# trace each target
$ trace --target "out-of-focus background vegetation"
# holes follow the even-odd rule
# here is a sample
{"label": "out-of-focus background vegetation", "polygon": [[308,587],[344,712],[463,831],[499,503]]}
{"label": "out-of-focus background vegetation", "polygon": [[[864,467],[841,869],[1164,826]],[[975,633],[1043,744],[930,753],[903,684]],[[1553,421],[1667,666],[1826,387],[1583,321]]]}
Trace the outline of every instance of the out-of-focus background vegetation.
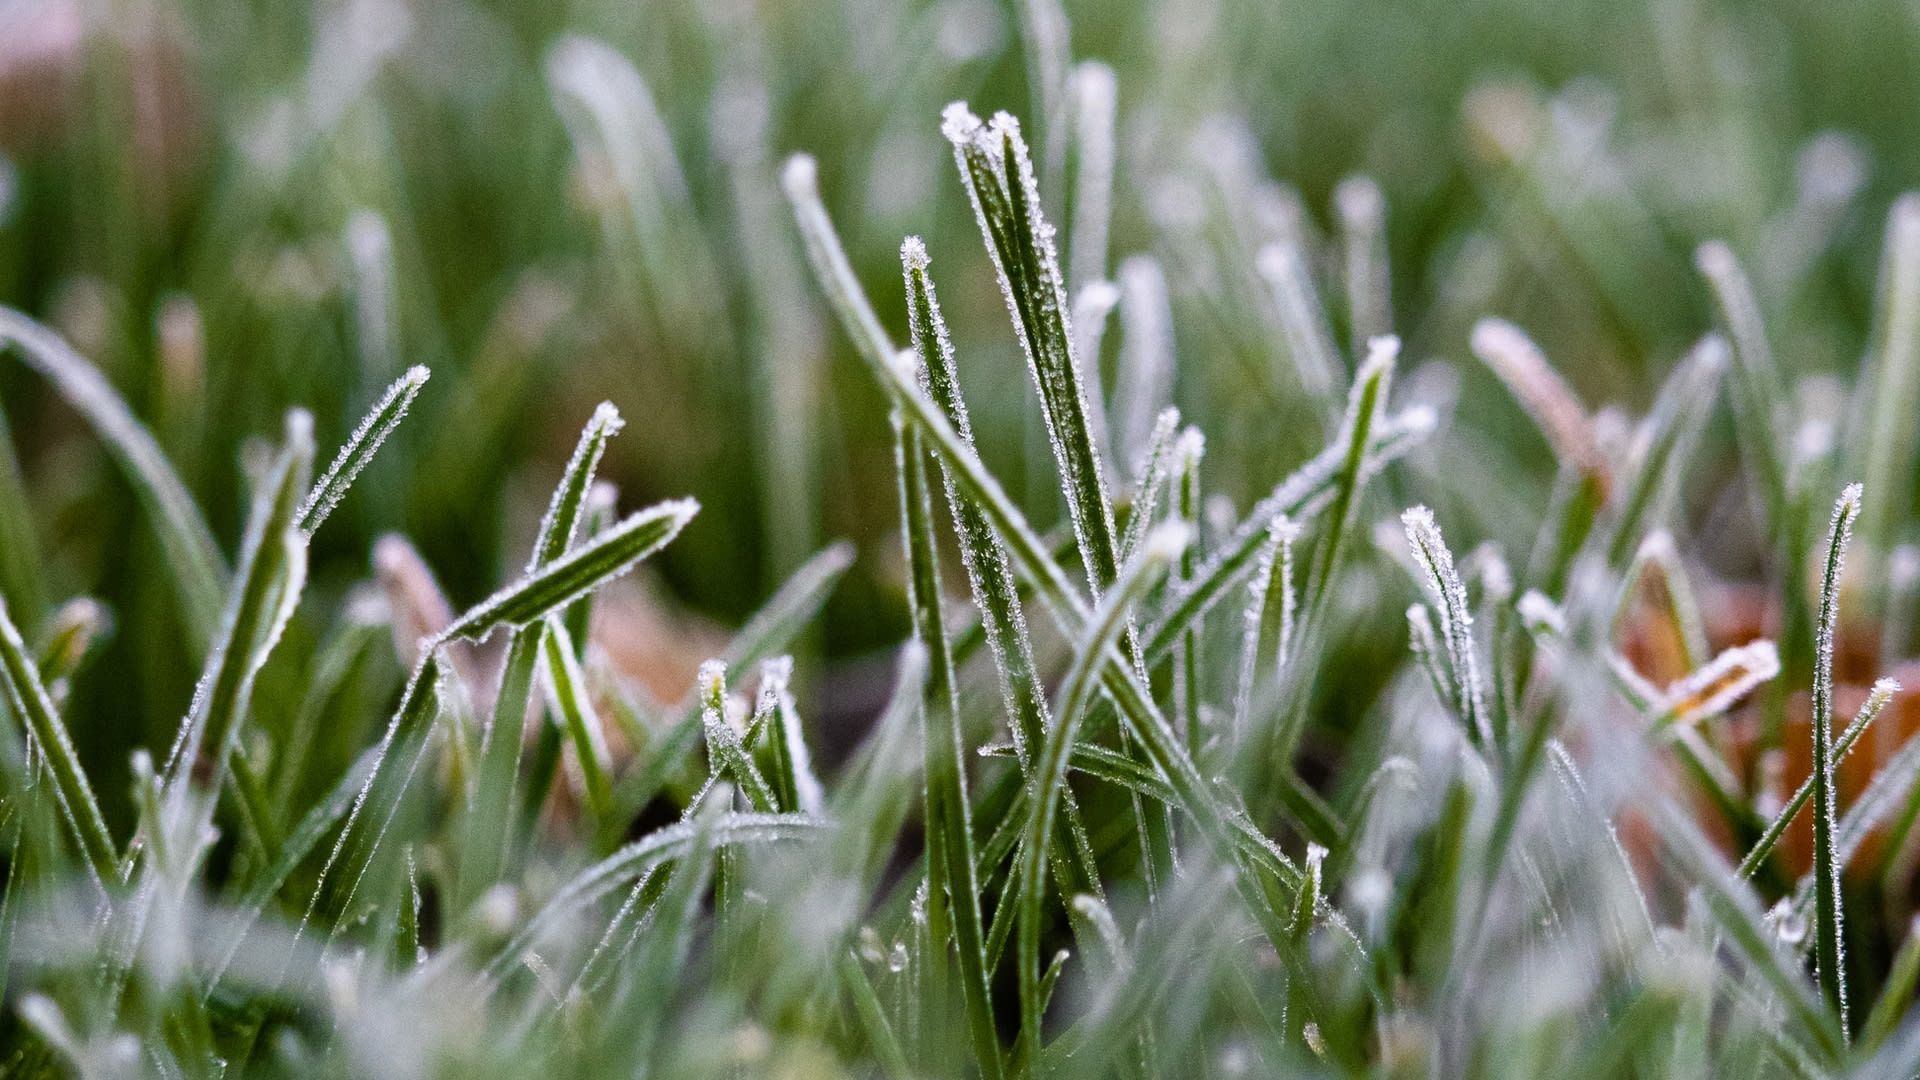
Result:
{"label": "out-of-focus background vegetation", "polygon": [[[458,608],[486,595],[516,567],[581,420],[605,396],[630,419],[604,466],[629,506],[692,493],[705,510],[657,563],[653,633],[669,643],[739,619],[828,538],[855,539],[861,556],[823,620],[817,716],[860,712],[885,679],[863,679],[860,659],[905,634],[889,431],[880,404],[806,274],[774,174],[788,152],[811,151],[859,272],[900,335],[897,247],[903,233],[923,234],[936,262],[985,459],[1042,524],[1062,516],[1027,378],[937,118],[950,99],[1027,116],[1055,220],[1071,214],[1023,8],[982,0],[616,0],[545,4],[464,0],[0,0],[0,301],[48,322],[98,364],[159,436],[231,551],[241,525],[245,477],[231,447],[275,435],[288,405],[312,407],[325,446],[409,363],[436,371],[413,416],[317,544],[312,573],[323,601],[365,577],[374,537],[399,530],[416,542]],[[1115,219],[1105,266],[1068,268],[1076,288],[1139,252],[1159,257],[1172,288],[1181,409],[1230,452],[1208,456],[1209,486],[1245,504],[1324,442],[1316,410],[1298,397],[1250,258],[1268,230],[1302,225],[1324,255],[1321,289],[1339,298],[1337,186],[1363,173],[1385,194],[1393,312],[1412,380],[1458,403],[1418,493],[1453,527],[1524,553],[1547,501],[1554,466],[1540,438],[1465,349],[1474,318],[1497,313],[1528,329],[1586,401],[1643,411],[1663,376],[1713,317],[1692,253],[1703,238],[1726,238],[1750,266],[1788,374],[1853,373],[1867,341],[1884,206],[1920,176],[1920,9],[1906,3],[1312,0],[1069,3],[1071,56],[1111,63],[1118,87]],[[107,601],[121,629],[67,711],[111,813],[123,815],[127,749],[167,743],[194,678],[156,542],[125,483],[86,427],[23,365],[0,364],[0,395],[49,574],[0,578],[23,626],[36,624],[47,600],[85,592]],[[1744,518],[1724,417],[1703,445],[1679,526],[1707,536],[1686,548],[1731,579],[1758,574],[1764,542]],[[337,603],[308,604],[277,664],[299,664]],[[1802,396],[1845,392],[1811,379]]]}

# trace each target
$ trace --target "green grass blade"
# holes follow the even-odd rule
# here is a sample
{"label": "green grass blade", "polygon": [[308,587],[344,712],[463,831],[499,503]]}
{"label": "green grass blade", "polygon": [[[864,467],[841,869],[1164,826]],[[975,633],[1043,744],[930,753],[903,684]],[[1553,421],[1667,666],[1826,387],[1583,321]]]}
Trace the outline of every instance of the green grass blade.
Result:
{"label": "green grass blade", "polygon": [[267,907],[321,842],[353,809],[361,792],[379,764],[384,746],[376,745],[365,750],[328,793],[306,813],[281,845],[277,859],[264,871],[254,876],[237,904],[238,914],[220,958],[208,977],[209,994],[216,988],[253,927]]}
{"label": "green grass blade", "polygon": [[[493,710],[482,734],[479,773],[468,809],[460,879],[461,897],[466,904],[476,899],[508,863],[515,831],[510,825],[523,804],[519,786],[526,710],[536,669],[546,668],[549,687],[569,686],[582,696],[585,690],[577,668],[578,648],[567,647],[555,652],[548,627],[567,633],[564,621],[548,619],[541,625],[517,627],[510,637]],[[544,514],[526,565],[529,578],[538,574],[573,549],[581,521],[587,513],[597,468],[608,442],[625,424],[612,403],[602,402],[584,426]],[[606,775],[607,761],[603,746],[596,748],[585,697],[577,695],[572,703],[579,725],[566,725],[577,738],[584,776],[593,769],[588,788],[596,817],[604,824],[619,816]],[[586,590],[563,606],[569,615],[587,598]],[[604,529],[588,537],[588,545],[608,534]]]}
{"label": "green grass blade", "polygon": [[1109,593],[1089,623],[1085,636],[1075,647],[1075,658],[1059,691],[1054,725],[1035,759],[1018,876],[1019,887],[1018,962],[1021,993],[1021,1042],[1028,1061],[1039,1061],[1041,1029],[1038,988],[1040,919],[1044,892],[1046,851],[1076,736],[1097,688],[1103,657],[1126,626],[1130,608],[1172,562],[1189,540],[1185,524],[1173,521],[1155,528],[1121,582]]}
{"label": "green grass blade", "polygon": [[1451,705],[1476,745],[1487,745],[1492,741],[1472,628],[1472,618],[1464,587],[1455,569],[1453,558],[1428,508],[1416,507],[1402,515],[1408,542],[1420,572],[1423,587],[1438,612],[1441,638],[1447,659]]}
{"label": "green grass blade", "polygon": [[1101,465],[1103,459],[1091,435],[1079,359],[1073,353],[1067,298],[1049,227],[1042,213],[1032,163],[1017,120],[1002,112],[986,124],[957,102],[945,111],[942,131],[955,147],[955,159],[989,249],[1035,385],[1089,584],[1096,599],[1113,582],[1118,568],[1115,530]]}
{"label": "green grass blade", "polygon": [[1909,925],[1907,934],[1892,962],[1880,993],[1864,1024],[1859,1042],[1860,1049],[1869,1052],[1876,1051],[1884,1044],[1908,1011],[1914,997],[1916,982],[1920,982],[1920,919]]}
{"label": "green grass blade", "polygon": [[[909,563],[909,600],[915,636],[928,649],[929,665],[923,716],[923,758],[927,844],[941,856],[929,861],[935,875],[930,886],[945,893],[977,1066],[985,1078],[1000,1075],[999,1041],[995,1031],[981,921],[971,814],[967,798],[959,717],[960,701],[939,593],[940,580],[924,456],[917,432],[896,418],[896,458],[903,527]],[[938,939],[932,944],[944,954],[947,943]]]}
{"label": "green grass blade", "polygon": [[311,536],[339,504],[360,474],[371,461],[389,435],[397,428],[430,375],[427,367],[415,365],[391,385],[346,441],[323,476],[311,488],[296,517],[295,525]]}
{"label": "green grass blade", "polygon": [[[1173,698],[1176,726],[1186,739],[1190,753],[1201,744],[1201,658],[1199,628],[1196,620],[1179,635],[1174,653]],[[1202,492],[1200,470],[1205,448],[1205,440],[1199,429],[1191,426],[1182,431],[1174,448],[1175,465],[1173,516],[1187,525],[1195,537],[1199,537]],[[1177,589],[1189,589],[1196,575],[1200,542],[1195,542],[1182,551],[1174,575]]]}
{"label": "green grass blade", "polygon": [[620,432],[625,423],[617,409],[609,402],[601,402],[583,429],[561,479],[552,495],[525,570],[530,575],[558,559],[572,548],[598,467],[608,441]]}
{"label": "green grass blade", "polygon": [[840,979],[853,1003],[855,1014],[864,1030],[871,1051],[877,1060],[882,1075],[892,1080],[910,1080],[915,1074],[910,1065],[862,962],[852,948],[840,952],[837,962]]}
{"label": "green grass blade", "polygon": [[[786,649],[818,613],[853,560],[856,551],[851,543],[839,541],[823,549],[792,575],[766,604],[753,614],[728,645],[721,658],[731,669],[760,662]],[[689,693],[689,699],[675,708],[681,718],[650,746],[651,757],[644,766],[625,775],[615,788],[613,823],[626,823],[656,796],[674,769],[678,769],[697,742],[702,731],[697,693]],[[616,837],[606,847],[616,846],[620,838]]]}
{"label": "green grass blade", "polygon": [[102,885],[118,881],[118,854],[75,748],[3,599],[0,599],[0,670],[4,671],[8,698],[16,714],[23,719],[46,763],[63,816],[92,874]]}
{"label": "green grass blade", "polygon": [[[572,743],[584,783],[588,806],[596,821],[604,821],[611,811],[611,789],[608,777],[611,761],[602,724],[587,689],[585,675],[578,661],[574,643],[560,619],[549,616],[543,640],[543,665],[549,697],[549,707],[561,720]],[[512,731],[500,732],[501,737],[511,737]],[[475,797],[494,797],[490,792]]]}
{"label": "green grass blade", "polygon": [[725,677],[726,668],[723,662],[711,660],[702,665],[697,677],[701,703],[703,728],[715,778],[731,777],[740,787],[754,813],[776,813],[777,803],[766,781],[744,750],[740,734],[729,719]]}
{"label": "green grass blade", "polygon": [[1317,294],[1304,254],[1296,242],[1275,242],[1261,249],[1256,258],[1256,270],[1271,288],[1287,350],[1301,386],[1309,396],[1330,410],[1338,408],[1346,368],[1327,322],[1325,310]]}
{"label": "green grass blade", "polygon": [[88,421],[124,471],[152,519],[168,562],[196,654],[218,635],[229,571],[200,510],[152,437],[97,369],[49,329],[12,309],[0,307],[0,343],[8,343]]}
{"label": "green grass blade", "polygon": [[1730,363],[1726,342],[1716,334],[1703,338],[1669,376],[1635,438],[1631,467],[1620,488],[1618,516],[1612,528],[1607,564],[1616,569],[1624,568],[1641,543],[1642,531],[1661,521],[1701,431],[1716,402],[1721,378]]}
{"label": "green grass blade", "polygon": [[1861,484],[1847,486],[1835,506],[1823,572],[1817,638],[1817,656],[1813,694],[1813,744],[1815,836],[1816,916],[1814,928],[1817,977],[1828,998],[1838,1010],[1843,1045],[1849,1028],[1840,884],[1841,866],[1836,848],[1836,796],[1834,775],[1835,761],[1832,726],[1833,664],[1841,579],[1846,549],[1863,500]]}
{"label": "green grass blade", "polygon": [[[1145,653],[1150,666],[1164,658],[1185,633],[1254,566],[1269,525],[1275,516],[1284,515],[1305,526],[1331,504],[1348,448],[1337,440],[1284,480],[1270,495],[1248,511],[1240,526],[1216,548],[1196,570],[1189,582],[1169,597],[1158,620],[1147,629]],[[1404,455],[1432,431],[1437,420],[1431,411],[1416,406],[1380,423],[1370,442],[1363,472],[1372,473]]]}
{"label": "green grass blade", "polygon": [[23,620],[32,626],[43,614],[46,602],[42,579],[43,573],[39,539],[11,429],[4,410],[0,408],[0,590]]}
{"label": "green grass blade", "polygon": [[1385,198],[1377,183],[1370,177],[1358,175],[1345,178],[1335,187],[1334,202],[1340,218],[1345,284],[1350,313],[1349,323],[1352,349],[1356,354],[1371,339],[1393,332],[1387,240]]}
{"label": "green grass blade", "polygon": [[438,651],[430,652],[412,675],[400,703],[375,750],[373,766],[355,798],[344,827],[329,856],[299,926],[300,933],[317,922],[331,935],[353,920],[346,918],[391,822],[425,753],[429,736],[442,709],[447,675]]}
{"label": "green grass blade", "polygon": [[[697,828],[690,822],[683,822],[654,831],[568,879],[489,962],[483,970],[496,979],[521,961],[522,956],[545,938],[578,917],[578,913],[619,890],[626,883],[669,860],[676,859],[686,852]],[[712,827],[715,845],[791,843],[825,835],[828,827],[821,820],[798,814],[758,814],[722,813]]]}
{"label": "green grass blade", "polygon": [[760,666],[759,709],[767,712],[766,733],[778,771],[777,781],[782,809],[817,816],[825,813],[824,789],[814,773],[798,710],[790,688],[792,657],[783,656],[765,660]]}
{"label": "green grass blade", "polygon": [[336,625],[320,643],[308,668],[308,677],[290,729],[275,756],[274,774],[269,788],[286,808],[290,808],[307,774],[307,763],[323,713],[353,671],[370,657],[374,648],[390,639],[386,604],[366,592],[350,592]]}
{"label": "green grass blade", "polygon": [[[981,630],[993,656],[1000,690],[1023,772],[1030,769],[1030,748],[1038,746],[1051,722],[1018,588],[1004,543],[978,500],[962,490],[952,462],[940,460],[945,494],[974,603],[981,615]],[[901,248],[913,349],[919,358],[920,384],[969,451],[973,448],[968,409],[960,394],[957,368],[923,244],[910,236]],[[1063,821],[1068,837],[1055,869],[1066,892],[1099,891],[1099,876],[1075,801],[1069,791]]]}
{"label": "green grass blade", "polygon": [[666,502],[632,514],[615,527],[577,547],[459,616],[439,638],[443,641],[461,638],[482,639],[500,626],[523,627],[559,609],[607,581],[621,575],[672,540],[699,509],[697,501],[684,499]]}
{"label": "green grass blade", "polygon": [[[1772,852],[1778,841],[1794,819],[1812,797],[1815,779],[1810,775],[1786,803],[1742,860],[1736,873],[1743,878],[1751,878]],[[1835,763],[1844,759],[1872,723],[1881,713],[1900,689],[1900,683],[1890,679],[1881,679],[1875,683],[1852,722],[1834,742],[1831,757]]]}
{"label": "green grass blade", "polygon": [[1368,354],[1355,375],[1340,430],[1333,444],[1344,448],[1341,465],[1334,479],[1332,500],[1306,588],[1303,621],[1309,629],[1320,626],[1340,559],[1355,528],[1361,495],[1369,476],[1367,452],[1372,433],[1384,411],[1400,347],[1397,337],[1375,337],[1368,342]]}
{"label": "green grass blade", "polygon": [[[188,713],[171,749],[167,767],[168,827],[174,841],[192,847],[214,811],[214,801],[227,776],[233,752],[250,708],[255,679],[278,643],[305,585],[307,537],[294,522],[312,461],[311,418],[297,409],[288,419],[288,442],[255,500],[235,590]],[[202,795],[195,799],[191,779],[204,758],[213,767]],[[193,862],[190,851],[182,850],[183,861]]]}
{"label": "green grass blade", "polygon": [[[951,469],[956,486],[977,503],[1006,547],[1010,559],[1029,580],[1051,617],[1069,633],[1080,633],[1091,613],[1041,540],[996,480],[913,380],[917,364],[910,352],[897,363],[887,351],[892,347],[860,288],[817,195],[812,159],[800,156],[790,160],[783,179],[818,279],[884,393],[922,432],[929,445]],[[1226,858],[1232,847],[1227,823],[1231,816],[1202,778],[1179,736],[1175,734],[1118,651],[1110,651],[1100,681],[1152,762],[1169,776],[1211,845]],[[1404,448],[1434,425],[1432,414],[1422,410],[1409,419],[1385,449]],[[1241,883],[1255,914],[1277,943],[1285,940],[1283,927]],[[1284,876],[1297,883],[1297,871]],[[1169,645],[1179,631],[1169,633]]]}
{"label": "green grass blade", "polygon": [[[1119,558],[1122,564],[1131,558],[1156,518],[1162,490],[1168,482],[1173,460],[1180,415],[1177,408],[1170,406],[1159,413],[1145,442],[1145,448],[1134,484],[1126,524],[1120,541]],[[1183,553],[1183,561],[1188,561],[1187,553]]]}
{"label": "green grass blade", "polygon": [[1292,627],[1297,598],[1293,577],[1293,546],[1301,532],[1299,526],[1283,516],[1274,518],[1260,562],[1249,585],[1249,600],[1243,619],[1239,675],[1235,698],[1229,758],[1245,741],[1250,723],[1249,713],[1257,684],[1276,675],[1280,664],[1284,663],[1284,642]]}
{"label": "green grass blade", "polygon": [[1791,441],[1780,438],[1774,416],[1774,404],[1782,399],[1779,375],[1749,278],[1730,248],[1722,242],[1711,241],[1698,247],[1694,261],[1713,291],[1721,321],[1728,331],[1735,363],[1730,398],[1735,413],[1735,432],[1745,465],[1759,494],[1769,530],[1779,530],[1787,524],[1787,472],[1782,453]]}
{"label": "green grass blade", "polygon": [[728,644],[721,657],[731,670],[750,667],[786,651],[803,631],[819,614],[840,578],[853,563],[856,553],[855,546],[846,541],[836,541],[816,553],[787,579],[769,600],[752,615]]}
{"label": "green grass blade", "polygon": [[1876,564],[1890,553],[1910,515],[1910,493],[1917,443],[1913,419],[1920,406],[1920,193],[1909,192],[1896,199],[1888,213],[1873,329],[1871,366],[1858,387],[1866,422],[1851,428],[1854,437],[1847,449],[1852,471],[1876,497],[1861,509],[1860,531]]}

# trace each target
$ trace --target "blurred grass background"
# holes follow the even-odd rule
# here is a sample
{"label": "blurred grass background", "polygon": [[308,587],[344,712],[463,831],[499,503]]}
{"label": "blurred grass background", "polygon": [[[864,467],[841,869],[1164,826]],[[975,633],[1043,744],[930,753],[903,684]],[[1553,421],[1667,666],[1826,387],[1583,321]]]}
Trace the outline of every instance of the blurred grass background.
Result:
{"label": "blurred grass background", "polygon": [[[818,302],[775,187],[777,163],[796,149],[817,155],[827,198],[884,319],[902,326],[896,249],[903,233],[925,235],[947,304],[985,457],[1041,523],[1062,516],[1019,356],[936,119],[949,99],[1022,114],[1045,137],[1018,8],[984,0],[512,2],[361,0],[255,5],[209,0],[0,0],[0,301],[49,322],[103,368],[175,459],[230,551],[239,531],[246,479],[230,447],[275,434],[288,405],[310,406],[327,446],[407,364],[428,363],[437,377],[313,554],[317,589],[276,665],[301,663],[382,531],[414,540],[458,608],[487,594],[515,568],[581,420],[606,396],[631,420],[604,465],[628,506],[691,493],[706,509],[659,561],[662,593],[703,619],[736,622],[827,539],[854,538],[862,557],[828,610],[820,648],[853,660],[904,635],[889,432],[878,398]],[[1245,189],[1317,238],[1323,293],[1338,298],[1336,186],[1354,173],[1373,177],[1386,197],[1394,323],[1424,389],[1457,385],[1457,411],[1420,494],[1449,520],[1524,553],[1547,500],[1553,464],[1538,436],[1464,347],[1474,318],[1495,312],[1527,328],[1586,400],[1643,410],[1664,373],[1713,319],[1691,253],[1702,239],[1725,237],[1753,268],[1783,368],[1793,376],[1851,375],[1866,344],[1884,205],[1920,174],[1920,6],[1883,0],[1845,4],[1476,0],[1102,3],[1067,3],[1073,57],[1106,60],[1116,71],[1120,115],[1111,266],[1135,252],[1159,256],[1172,286],[1181,409],[1231,452],[1208,457],[1209,485],[1244,505],[1322,443],[1317,415],[1298,395],[1248,265],[1270,220],[1245,220]],[[72,726],[110,808],[123,812],[127,749],[167,743],[195,678],[156,545],[129,490],[86,428],[22,365],[3,365],[0,394],[48,577],[12,572],[0,584],[28,626],[55,600],[84,591],[107,602],[121,627],[99,664],[120,677],[77,681]],[[1704,493],[1676,524],[1712,532],[1694,551],[1728,577],[1757,574],[1764,538]],[[658,115],[621,113],[626,138],[603,145],[568,80],[618,85],[625,58]],[[1739,492],[1729,438],[1715,431],[1692,474],[1697,493]],[[621,181],[632,151],[654,197],[641,203]],[[1041,177],[1056,221],[1069,214],[1057,176]]]}

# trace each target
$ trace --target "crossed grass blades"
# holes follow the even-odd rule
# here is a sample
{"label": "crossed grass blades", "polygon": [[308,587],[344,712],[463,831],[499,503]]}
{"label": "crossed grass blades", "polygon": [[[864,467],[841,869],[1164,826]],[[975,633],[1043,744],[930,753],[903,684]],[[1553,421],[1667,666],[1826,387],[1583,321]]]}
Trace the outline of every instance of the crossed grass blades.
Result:
{"label": "crossed grass blades", "polygon": [[[348,609],[306,674],[305,701],[325,701],[382,624],[426,630],[398,643],[411,665],[371,743],[337,776],[311,777],[312,711],[268,736],[252,694],[304,592],[307,546],[428,382],[421,367],[395,381],[317,480],[312,419],[297,409],[253,481],[248,527],[232,564],[152,438],[94,368],[43,326],[0,310],[0,340],[52,383],[101,437],[145,506],[204,673],[165,759],[134,755],[134,834],[114,836],[61,713],[64,690],[103,620],[97,604],[76,597],[28,636],[0,606],[0,661],[12,717],[0,738],[7,1069],[19,1075],[703,1075],[732,1070],[787,1075],[1813,1075],[1909,1076],[1920,1063],[1920,1029],[1899,1025],[1920,974],[1920,934],[1883,971],[1849,960],[1848,871],[1903,848],[1919,808],[1920,742],[1906,744],[1844,809],[1834,769],[1899,691],[1886,679],[1836,734],[1835,642],[1856,520],[1880,573],[1902,508],[1869,513],[1875,492],[1846,486],[1820,543],[1827,470],[1782,457],[1772,360],[1738,261],[1720,244],[1700,251],[1730,334],[1705,336],[1625,442],[1614,445],[1519,327],[1487,319],[1471,346],[1538,424],[1562,471],[1555,503],[1522,570],[1488,545],[1458,559],[1430,509],[1406,509],[1401,537],[1368,530],[1387,467],[1420,451],[1440,415],[1420,400],[1398,404],[1380,192],[1361,181],[1340,191],[1350,351],[1337,345],[1299,243],[1259,251],[1300,391],[1325,414],[1328,443],[1243,515],[1205,512],[1207,439],[1174,410],[1164,275],[1138,258],[1105,281],[1113,74],[1090,65],[1045,83],[1072,100],[1076,192],[1068,280],[1019,123],[950,106],[943,123],[1039,403],[1068,524],[1042,532],[980,461],[926,245],[902,244],[908,347],[898,347],[853,275],[802,155],[781,176],[820,288],[891,408],[912,638],[900,652],[894,691],[865,744],[828,783],[814,772],[786,653],[852,558],[836,544],[803,565],[675,704],[649,702],[593,647],[593,592],[674,540],[699,507],[686,499],[616,516],[594,473],[623,419],[603,404],[580,433],[520,578],[466,612],[434,618],[430,577],[396,538],[389,571],[416,576],[382,610]],[[1683,564],[1660,525],[1723,383],[1782,579],[1782,633],[1710,654]],[[1348,743],[1334,780],[1303,775],[1301,747],[1350,637],[1384,632],[1344,596],[1396,561],[1406,570],[1408,661],[1378,706],[1383,731]],[[1787,682],[1811,681],[1811,775],[1790,798],[1756,790],[1725,757],[1723,717],[1756,690],[1777,746]],[[1905,201],[1890,228],[1888,342],[1910,337],[1916,233]],[[1849,456],[1871,478],[1910,475],[1913,448],[1880,412]],[[1650,624],[1674,640],[1689,673],[1663,687],[1625,658],[1622,637]],[[1905,401],[1915,380],[1907,352],[1883,346],[1872,401]],[[1126,340],[1115,393],[1102,389],[1097,342],[1116,303]],[[1813,866],[1796,880],[1778,842],[1811,802]],[[972,611],[948,594],[942,560],[957,549]],[[0,537],[31,535],[16,499],[0,506]],[[1817,604],[1793,600],[1808,566],[1818,566]],[[582,126],[616,121],[583,90]],[[664,804],[671,824],[637,826]]]}

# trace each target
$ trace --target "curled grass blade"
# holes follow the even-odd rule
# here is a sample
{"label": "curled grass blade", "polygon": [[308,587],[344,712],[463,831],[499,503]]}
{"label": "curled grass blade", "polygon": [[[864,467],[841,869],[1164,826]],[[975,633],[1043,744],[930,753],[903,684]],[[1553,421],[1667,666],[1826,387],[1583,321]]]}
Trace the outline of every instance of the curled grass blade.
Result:
{"label": "curled grass blade", "polygon": [[167,560],[196,653],[219,633],[229,571],[203,515],[148,430],[136,418],[100,372],[53,331],[10,308],[0,307],[0,343],[11,343],[25,362],[48,380],[94,429],[126,474],[151,517]]}

